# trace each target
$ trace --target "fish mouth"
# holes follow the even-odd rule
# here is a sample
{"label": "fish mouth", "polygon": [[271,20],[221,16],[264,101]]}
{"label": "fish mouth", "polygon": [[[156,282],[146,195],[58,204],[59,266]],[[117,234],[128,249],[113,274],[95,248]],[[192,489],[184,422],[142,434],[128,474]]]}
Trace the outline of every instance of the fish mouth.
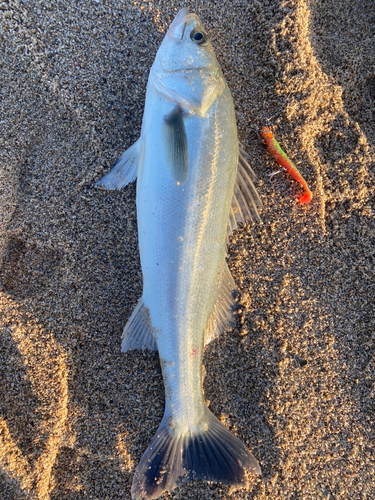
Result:
{"label": "fish mouth", "polygon": [[162,81],[163,79],[167,79],[173,75],[179,75],[188,77],[189,75],[193,75],[197,73],[208,72],[212,72],[214,68],[209,64],[202,66],[192,67],[184,66],[176,68],[177,69],[170,70],[164,67],[161,62],[162,71],[161,72],[153,70],[153,76],[158,80]]}
{"label": "fish mouth", "polygon": [[207,71],[211,69],[211,66],[209,65],[205,65],[207,66],[193,67],[194,68],[185,67],[170,71],[166,73],[167,75],[174,74],[189,74],[199,71]]}
{"label": "fish mouth", "polygon": [[182,40],[185,30],[187,22],[191,19],[197,19],[197,17],[194,13],[190,13],[188,8],[186,7],[181,9],[176,16],[172,22],[170,26],[167,34],[168,38],[173,38],[171,37],[177,38]]}
{"label": "fish mouth", "polygon": [[189,8],[185,7],[179,11],[169,27],[169,31],[174,31],[175,28],[183,22],[184,18],[185,18],[189,15],[191,15],[189,12]]}

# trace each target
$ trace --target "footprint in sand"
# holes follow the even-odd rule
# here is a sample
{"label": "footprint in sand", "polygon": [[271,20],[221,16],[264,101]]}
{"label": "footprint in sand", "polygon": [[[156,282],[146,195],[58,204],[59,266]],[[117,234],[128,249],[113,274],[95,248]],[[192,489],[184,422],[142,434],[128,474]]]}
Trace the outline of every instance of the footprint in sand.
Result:
{"label": "footprint in sand", "polygon": [[0,406],[0,467],[8,480],[10,491],[17,489],[20,496],[24,492],[28,499],[46,500],[50,498],[52,470],[59,450],[65,440],[67,416],[68,392],[66,357],[62,349],[54,340],[51,334],[45,331],[38,323],[23,312],[17,302],[2,293],[0,297],[1,341],[2,348],[0,352],[2,369],[0,371],[1,386],[4,391]]}

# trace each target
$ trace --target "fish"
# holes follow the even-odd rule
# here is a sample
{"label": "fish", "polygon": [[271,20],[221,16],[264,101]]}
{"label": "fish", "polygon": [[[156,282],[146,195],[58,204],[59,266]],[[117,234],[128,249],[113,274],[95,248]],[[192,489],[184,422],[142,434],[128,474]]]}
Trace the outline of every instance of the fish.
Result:
{"label": "fish", "polygon": [[241,440],[228,430],[208,408],[203,391],[203,348],[229,326],[233,326],[233,291],[236,287],[226,262],[228,238],[242,220],[258,220],[262,203],[254,185],[255,177],[243,147],[239,145],[233,100],[205,29],[197,15],[184,8],[177,15],[171,24],[159,48],[149,74],[140,138],[122,155],[109,172],[95,185],[109,189],[120,189],[137,178],[136,199],[139,246],[143,281],[143,293],[123,331],[122,351],[141,349],[158,350],[165,389],[165,412],[158,429],[136,468],[131,489],[132,500],[155,499],[166,491],[171,491],[187,480],[196,479],[233,484],[242,484],[247,473],[261,474],[259,463]]}

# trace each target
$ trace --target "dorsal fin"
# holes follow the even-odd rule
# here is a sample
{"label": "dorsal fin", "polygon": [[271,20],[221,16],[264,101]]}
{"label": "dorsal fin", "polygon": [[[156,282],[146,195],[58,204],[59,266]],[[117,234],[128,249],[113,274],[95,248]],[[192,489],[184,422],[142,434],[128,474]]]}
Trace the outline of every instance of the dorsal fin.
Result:
{"label": "dorsal fin", "polygon": [[258,208],[263,206],[253,181],[256,180],[256,176],[248,163],[248,157],[240,143],[239,146],[239,154],[237,176],[232,201],[228,226],[228,237],[237,227],[237,223],[246,221],[247,220],[260,220]]}

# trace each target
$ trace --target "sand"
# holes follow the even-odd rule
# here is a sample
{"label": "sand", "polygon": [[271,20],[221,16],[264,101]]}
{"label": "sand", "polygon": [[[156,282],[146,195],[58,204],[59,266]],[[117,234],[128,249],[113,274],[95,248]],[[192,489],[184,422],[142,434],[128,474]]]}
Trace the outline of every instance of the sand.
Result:
{"label": "sand", "polygon": [[[262,466],[263,478],[250,478],[246,486],[235,488],[199,481],[187,483],[164,498],[235,500],[375,499],[374,351],[375,347],[374,283],[375,226],[374,203],[375,141],[375,19],[372,1],[237,1],[189,2],[205,24],[235,101],[239,136],[249,154],[263,202],[262,223],[245,224],[233,237],[229,248],[229,264],[239,288],[238,326],[207,347],[205,354],[205,393],[212,411],[247,444]],[[85,0],[79,2],[11,0],[0,2],[0,132],[1,136],[0,233],[0,359],[0,498],[4,500],[102,500],[129,499],[133,471],[162,418],[164,400],[162,379],[157,354],[146,352],[120,353],[120,334],[142,291],[137,235],[134,184],[119,192],[98,191],[93,185],[140,133],[148,71],[168,25],[183,3],[163,0],[153,2]],[[267,124],[310,184],[315,197],[308,206],[297,204],[302,189],[285,171],[269,179],[278,168],[253,131]]]}

